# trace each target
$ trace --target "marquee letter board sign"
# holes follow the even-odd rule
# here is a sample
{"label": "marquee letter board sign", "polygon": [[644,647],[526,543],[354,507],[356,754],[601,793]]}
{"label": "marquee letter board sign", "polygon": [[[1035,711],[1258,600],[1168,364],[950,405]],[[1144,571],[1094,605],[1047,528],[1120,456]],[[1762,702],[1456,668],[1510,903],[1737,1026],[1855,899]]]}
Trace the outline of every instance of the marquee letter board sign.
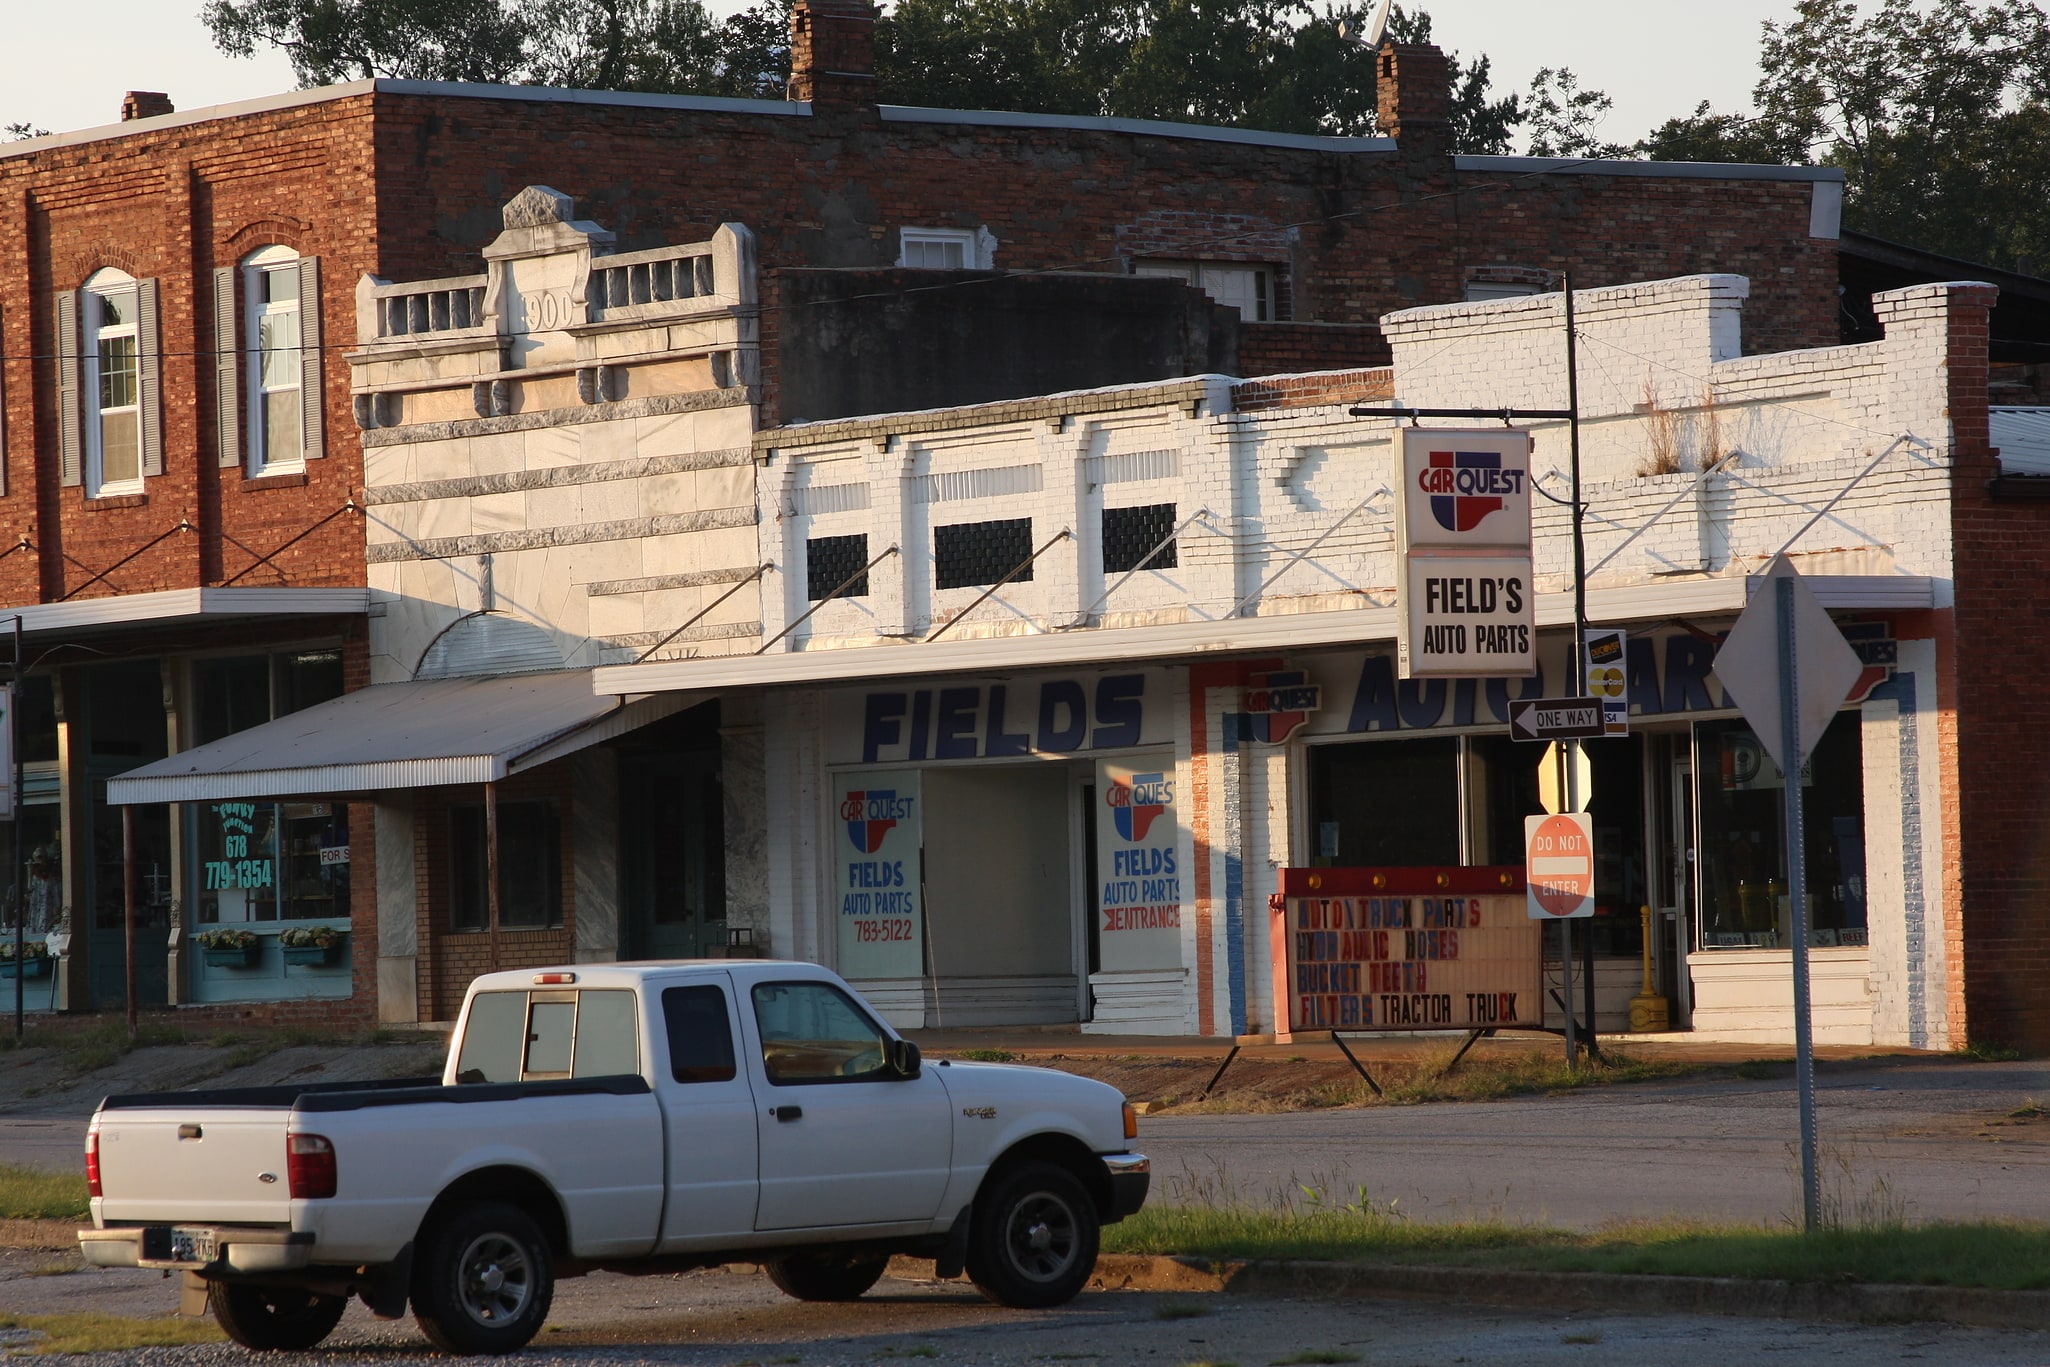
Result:
{"label": "marquee letter board sign", "polygon": [[1402,678],[1526,677],[1536,670],[1531,533],[1531,437],[1517,429],[1468,430],[1407,428],[1401,432],[1402,464],[1397,536],[1402,569],[1397,648],[1398,670]]}
{"label": "marquee letter board sign", "polygon": [[1269,901],[1276,1001],[1287,1005],[1286,1032],[1460,1031],[1497,1028],[1538,1028],[1542,1019],[1542,927],[1527,916],[1524,871],[1515,865],[1474,867],[1292,868],[1281,870],[1281,891]]}

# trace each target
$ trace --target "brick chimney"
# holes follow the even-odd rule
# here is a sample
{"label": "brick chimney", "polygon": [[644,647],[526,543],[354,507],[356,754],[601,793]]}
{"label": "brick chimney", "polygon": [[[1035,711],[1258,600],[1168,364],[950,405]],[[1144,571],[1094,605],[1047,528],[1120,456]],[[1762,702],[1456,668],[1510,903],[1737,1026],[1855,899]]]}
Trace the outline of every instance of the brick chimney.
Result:
{"label": "brick chimney", "polygon": [[125,94],[121,107],[121,120],[126,121],[174,113],[174,108],[167,94],[162,92],[130,91]]}
{"label": "brick chimney", "polygon": [[816,106],[864,106],[873,108],[877,100],[875,65],[875,36],[876,6],[865,0],[796,0],[791,13],[791,72],[787,95],[793,101],[810,101]]}
{"label": "brick chimney", "polygon": [[1435,45],[1385,43],[1377,52],[1377,128],[1383,135],[1395,138],[1406,155],[1446,155],[1450,145],[1451,73],[1447,59]]}

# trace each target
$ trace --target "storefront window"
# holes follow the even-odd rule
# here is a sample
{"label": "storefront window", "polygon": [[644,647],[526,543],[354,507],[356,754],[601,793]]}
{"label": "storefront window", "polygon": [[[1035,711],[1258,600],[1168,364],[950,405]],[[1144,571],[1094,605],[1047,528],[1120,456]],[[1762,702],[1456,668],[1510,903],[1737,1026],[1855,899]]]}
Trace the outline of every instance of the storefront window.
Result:
{"label": "storefront window", "polygon": [[1458,865],[1460,861],[1458,738],[1444,737],[1313,746],[1309,750],[1312,865],[1341,867]]}
{"label": "storefront window", "polygon": [[199,883],[199,921],[204,923],[346,918],[349,914],[350,852],[346,805],[333,803],[222,802],[198,805]]}
{"label": "storefront window", "polygon": [[[499,928],[504,929],[540,929],[558,927],[562,922],[560,825],[554,804],[546,801],[502,802],[498,810]],[[482,930],[489,928],[488,857],[485,809],[479,805],[450,808],[451,879],[450,883],[451,929]]]}
{"label": "storefront window", "polygon": [[[1700,836],[1701,942],[1702,948],[1783,947],[1791,941],[1791,907],[1786,879],[1782,774],[1747,725],[1739,720],[1698,723],[1696,733]],[[1857,712],[1837,715],[1810,756],[1801,778],[1811,944],[1866,944],[1861,752]]]}

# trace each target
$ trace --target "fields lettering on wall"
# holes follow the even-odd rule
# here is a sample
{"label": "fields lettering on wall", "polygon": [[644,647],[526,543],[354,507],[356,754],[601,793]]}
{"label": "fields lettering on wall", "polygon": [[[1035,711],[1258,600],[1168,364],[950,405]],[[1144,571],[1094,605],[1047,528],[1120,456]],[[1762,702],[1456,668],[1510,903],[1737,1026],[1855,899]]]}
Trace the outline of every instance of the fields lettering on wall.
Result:
{"label": "fields lettering on wall", "polygon": [[1178,967],[1181,962],[1180,930],[1183,883],[1178,862],[1179,812],[1172,752],[1151,760],[1098,762],[1096,801],[1100,969],[1115,972]]}
{"label": "fields lettering on wall", "polygon": [[1112,672],[937,681],[919,686],[838,691],[828,701],[830,763],[913,763],[954,760],[983,760],[1130,748],[1168,743],[1172,738],[1170,671],[1151,668]]}
{"label": "fields lettering on wall", "polygon": [[922,807],[918,773],[910,771],[840,775],[835,784],[834,850],[838,969],[848,979],[912,978],[924,974],[921,871]]}

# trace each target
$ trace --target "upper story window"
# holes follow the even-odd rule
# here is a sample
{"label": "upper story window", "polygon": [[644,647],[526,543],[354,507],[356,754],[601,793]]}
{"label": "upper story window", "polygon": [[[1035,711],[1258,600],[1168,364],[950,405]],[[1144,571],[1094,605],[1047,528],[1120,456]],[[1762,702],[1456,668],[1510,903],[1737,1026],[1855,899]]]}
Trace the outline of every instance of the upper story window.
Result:
{"label": "upper story window", "polygon": [[1134,273],[1143,276],[1176,278],[1204,290],[1215,303],[1237,309],[1243,322],[1266,322],[1274,319],[1272,268],[1254,263],[1144,260],[1134,263]]}
{"label": "upper story window", "polygon": [[215,270],[215,296],[218,463],[222,468],[241,467],[250,476],[303,472],[306,460],[324,455],[319,262],[288,247],[272,244],[248,254],[237,267]]}
{"label": "upper story window", "polygon": [[298,254],[286,247],[267,247],[245,261],[247,409],[250,416],[249,459],[252,474],[303,469],[304,453],[300,271]]}
{"label": "upper story window", "polygon": [[85,391],[87,396],[88,487],[94,495],[140,492],[142,487],[140,365],[140,303],[137,282],[124,272],[107,268],[89,279],[85,299],[85,323],[92,342],[85,355],[89,370]]}
{"label": "upper story window", "polygon": [[59,389],[58,418],[62,484],[84,487],[90,497],[141,493],[144,478],[163,472],[159,390],[158,286],[155,280],[139,280],[123,271],[106,267],[89,278],[81,289],[60,292],[55,299]]}
{"label": "upper story window", "polygon": [[900,230],[899,266],[922,269],[991,269],[997,240],[985,229],[950,229],[907,227]]}

